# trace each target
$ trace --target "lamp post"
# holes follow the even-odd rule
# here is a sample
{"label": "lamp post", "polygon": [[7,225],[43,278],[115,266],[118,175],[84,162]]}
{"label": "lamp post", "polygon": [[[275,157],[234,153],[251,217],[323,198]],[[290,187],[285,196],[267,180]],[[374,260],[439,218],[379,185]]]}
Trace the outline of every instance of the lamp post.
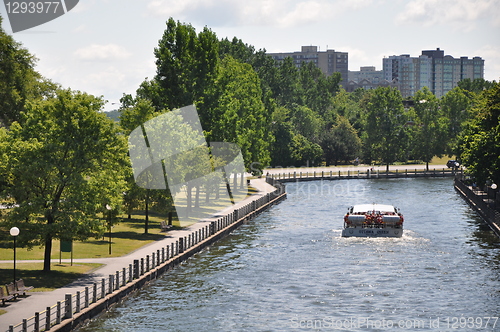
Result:
{"label": "lamp post", "polygon": [[497,184],[493,183],[491,186],[492,191],[493,189],[494,196],[493,209],[496,210],[496,196]]}
{"label": "lamp post", "polygon": [[111,255],[112,249],[112,245],[111,220],[111,211],[112,207],[107,204],[106,203],[106,208],[108,211],[107,222],[108,220],[109,238],[109,255]]}
{"label": "lamp post", "polygon": [[16,277],[16,239],[20,232],[19,228],[15,227],[12,227],[10,230],[10,235],[13,236],[14,240],[14,264],[13,277],[14,283],[15,285]]}

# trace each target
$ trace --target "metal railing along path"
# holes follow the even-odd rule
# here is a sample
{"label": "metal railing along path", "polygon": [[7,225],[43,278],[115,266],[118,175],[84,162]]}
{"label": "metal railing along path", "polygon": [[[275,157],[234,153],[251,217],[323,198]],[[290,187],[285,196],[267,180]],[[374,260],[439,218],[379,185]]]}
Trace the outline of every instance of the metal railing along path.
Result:
{"label": "metal railing along path", "polygon": [[483,199],[483,195],[479,195],[474,191],[472,187],[464,183],[461,176],[457,176],[454,181],[454,187],[467,202],[482,218],[488,225],[497,236],[500,237],[500,214],[497,210],[490,207],[487,202]]}
{"label": "metal railing along path", "polygon": [[452,177],[462,172],[462,170],[457,170],[446,168],[436,169],[434,168],[429,170],[421,169],[398,169],[388,172],[377,170],[372,171],[368,169],[364,171],[358,170],[318,171],[312,170],[287,172],[268,174],[269,177],[282,182],[301,181],[327,180],[350,179],[366,179],[389,178],[405,178],[428,177]]}
{"label": "metal railing along path", "polygon": [[[101,280],[74,293],[67,293],[64,298],[53,305],[40,312],[35,312],[33,316],[24,319],[18,324],[9,326],[8,332],[23,332],[56,331],[60,328],[66,330],[70,330],[84,321],[75,321],[77,316],[109,297],[115,295],[129,287],[132,283],[137,282],[148,275],[148,280],[156,279],[159,274],[159,268],[182,260],[180,256],[184,253],[228,228],[236,223],[251,219],[264,210],[286,197],[285,186],[271,178],[266,178],[267,182],[275,187],[276,189],[237,208],[225,215],[214,218],[204,220],[207,224],[195,231],[191,232],[172,243],[140,259],[136,259],[130,264]],[[62,325],[72,321],[71,327],[63,327]],[[152,272],[155,276],[151,277]]]}

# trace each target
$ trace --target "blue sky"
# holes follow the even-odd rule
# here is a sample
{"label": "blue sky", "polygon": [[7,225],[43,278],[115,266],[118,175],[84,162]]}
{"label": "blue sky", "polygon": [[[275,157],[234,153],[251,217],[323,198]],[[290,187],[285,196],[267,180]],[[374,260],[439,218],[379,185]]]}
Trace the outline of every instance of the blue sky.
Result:
{"label": "blue sky", "polygon": [[[422,50],[439,48],[453,56],[481,56],[485,61],[485,79],[498,81],[500,77],[500,0],[239,0],[80,0],[79,4],[67,14],[40,26],[13,34],[14,38],[39,59],[36,69],[43,75],[66,87],[104,97],[108,102],[106,110],[114,109],[123,93],[133,93],[144,79],[154,77],[155,68],[153,51],[162,35],[169,17],[191,24],[199,31],[206,25],[221,38],[235,36],[259,49],[265,49],[269,52],[286,52],[300,50],[301,45],[317,45],[321,50],[332,49],[349,53],[349,70],[359,70],[359,66],[375,66],[380,71],[383,56],[406,54],[418,57]],[[4,4],[0,6],[0,13],[3,18],[3,29],[12,35]]]}

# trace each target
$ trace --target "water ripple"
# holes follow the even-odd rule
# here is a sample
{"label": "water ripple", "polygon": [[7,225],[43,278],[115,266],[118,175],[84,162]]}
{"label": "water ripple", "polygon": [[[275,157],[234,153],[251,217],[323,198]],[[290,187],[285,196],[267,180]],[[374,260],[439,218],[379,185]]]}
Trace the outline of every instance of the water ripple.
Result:
{"label": "water ripple", "polygon": [[[381,327],[365,328],[361,325],[336,328],[332,322],[357,322],[361,319],[410,323],[420,322],[419,331],[431,331],[430,319],[450,317],[475,317],[498,316],[500,311],[500,292],[498,288],[500,269],[500,244],[482,224],[455,192],[450,179],[410,179],[406,180],[388,180],[338,181],[333,184],[317,183],[315,187],[309,182],[309,193],[300,183],[288,185],[289,199],[240,228],[229,236],[193,257],[92,323],[81,331],[226,331],[355,330],[383,331]],[[341,238],[342,216],[348,206],[365,201],[392,204],[400,207],[405,215],[405,233],[401,239]],[[325,185],[342,191],[342,195],[328,194]],[[311,188],[324,188],[318,195],[310,195]]]}

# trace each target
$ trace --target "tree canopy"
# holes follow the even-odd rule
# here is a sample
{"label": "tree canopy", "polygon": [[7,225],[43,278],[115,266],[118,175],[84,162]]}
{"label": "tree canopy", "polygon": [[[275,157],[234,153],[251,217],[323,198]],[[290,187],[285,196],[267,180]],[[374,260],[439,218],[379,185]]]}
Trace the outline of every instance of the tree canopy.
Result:
{"label": "tree canopy", "polygon": [[56,96],[43,100],[33,100],[27,104],[22,123],[14,122],[9,131],[3,130],[3,141],[1,155],[6,156],[6,167],[2,169],[5,181],[4,194],[12,198],[17,207],[7,215],[7,222],[25,229],[20,238],[27,245],[45,245],[44,271],[50,270],[52,239],[73,240],[81,240],[102,234],[102,224],[96,216],[107,204],[118,210],[121,208],[124,185],[124,170],[126,163],[126,148],[124,136],[119,134],[118,127],[100,111],[103,105],[103,100],[81,92],[61,89],[56,91]]}
{"label": "tree canopy", "polygon": [[365,121],[364,139],[365,159],[370,160],[379,160],[386,165],[388,170],[390,164],[404,157],[405,148],[407,147],[407,137],[405,127],[407,121],[400,92],[392,87],[374,89],[363,102],[365,114],[364,113]]}
{"label": "tree canopy", "polygon": [[447,119],[442,116],[438,100],[426,86],[421,90],[417,91],[414,97],[414,101],[412,125],[410,126],[412,138],[411,140],[412,144],[410,148],[412,154],[415,159],[421,160],[426,163],[426,169],[428,170],[430,162],[435,155],[441,157],[446,150],[447,134]]}
{"label": "tree canopy", "polygon": [[0,15],[0,126],[8,126],[15,121],[21,121],[21,115],[25,108],[26,101],[52,94],[56,86],[52,83],[44,78],[34,69],[36,62],[35,56],[31,54],[1,28],[2,18]]}
{"label": "tree canopy", "polygon": [[462,163],[466,166],[468,171],[476,180],[478,184],[483,184],[489,181],[492,183],[500,184],[500,83],[495,83],[491,88],[482,92],[481,97],[479,101],[472,111],[473,115],[472,119],[467,123],[463,132],[461,133],[459,143],[459,151]]}

